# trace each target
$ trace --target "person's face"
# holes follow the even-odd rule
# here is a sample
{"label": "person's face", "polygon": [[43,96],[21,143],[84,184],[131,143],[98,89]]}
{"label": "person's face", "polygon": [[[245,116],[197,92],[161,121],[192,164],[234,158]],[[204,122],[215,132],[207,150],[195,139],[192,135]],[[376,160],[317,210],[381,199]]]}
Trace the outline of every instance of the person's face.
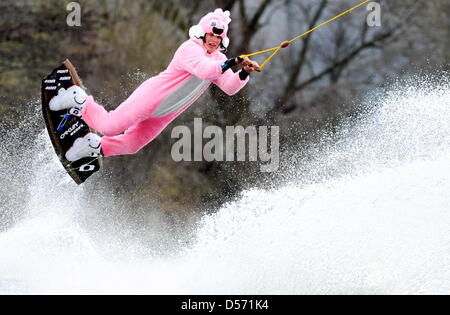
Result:
{"label": "person's face", "polygon": [[206,34],[205,38],[205,42],[204,45],[207,50],[208,53],[211,53],[218,49],[222,40],[222,38],[213,34],[209,33],[211,34]]}

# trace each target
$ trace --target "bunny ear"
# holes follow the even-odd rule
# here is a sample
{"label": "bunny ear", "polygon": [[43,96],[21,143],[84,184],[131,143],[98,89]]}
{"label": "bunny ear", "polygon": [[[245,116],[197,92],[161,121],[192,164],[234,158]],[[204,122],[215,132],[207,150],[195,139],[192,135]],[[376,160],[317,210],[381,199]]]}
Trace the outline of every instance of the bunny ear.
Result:
{"label": "bunny ear", "polygon": [[228,37],[227,37],[223,39],[222,44],[225,48],[225,49],[228,48],[230,41]]}
{"label": "bunny ear", "polygon": [[189,30],[189,37],[192,38],[199,38],[206,35],[204,31],[200,25],[194,25],[196,26],[192,26]]}

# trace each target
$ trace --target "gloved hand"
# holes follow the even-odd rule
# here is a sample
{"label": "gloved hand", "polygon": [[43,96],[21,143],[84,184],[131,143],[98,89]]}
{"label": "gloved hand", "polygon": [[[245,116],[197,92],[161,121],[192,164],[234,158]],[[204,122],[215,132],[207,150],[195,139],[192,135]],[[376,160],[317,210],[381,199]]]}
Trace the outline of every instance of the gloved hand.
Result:
{"label": "gloved hand", "polygon": [[246,72],[259,71],[260,71],[260,67],[258,63],[255,61],[250,60],[248,57],[243,57],[245,58],[239,57],[237,57],[238,64],[240,64]]}
{"label": "gloved hand", "polygon": [[245,71],[249,73],[253,71],[260,71],[260,67],[258,63],[249,59],[250,58],[246,57],[243,58],[239,56],[240,57],[231,58],[225,61],[222,65],[222,71],[223,73],[232,67],[236,65],[241,65]]}

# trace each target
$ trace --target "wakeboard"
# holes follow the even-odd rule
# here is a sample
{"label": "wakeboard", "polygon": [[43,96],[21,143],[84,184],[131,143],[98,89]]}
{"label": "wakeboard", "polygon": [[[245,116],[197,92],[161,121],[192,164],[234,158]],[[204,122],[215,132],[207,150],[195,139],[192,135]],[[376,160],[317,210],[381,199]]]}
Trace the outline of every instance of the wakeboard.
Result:
{"label": "wakeboard", "polygon": [[47,130],[56,153],[63,166],[67,172],[77,184],[81,184],[102,167],[102,157],[87,157],[74,162],[68,161],[65,157],[65,153],[70,149],[77,138],[83,137],[90,132],[95,132],[81,119],[81,110],[78,108],[72,108],[59,111],[51,111],[49,107],[50,100],[57,95],[59,90],[63,88],[67,89],[74,85],[77,85],[84,89],[84,87],[74,67],[68,59],[42,80],[42,108]]}

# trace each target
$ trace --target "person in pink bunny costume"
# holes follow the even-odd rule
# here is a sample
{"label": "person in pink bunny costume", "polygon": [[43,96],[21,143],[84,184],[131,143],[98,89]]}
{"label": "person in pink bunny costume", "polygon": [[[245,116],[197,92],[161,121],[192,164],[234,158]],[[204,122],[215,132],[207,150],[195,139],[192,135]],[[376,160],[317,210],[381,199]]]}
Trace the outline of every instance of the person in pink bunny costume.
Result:
{"label": "person in pink bunny costume", "polygon": [[[233,95],[240,91],[249,81],[249,73],[255,70],[259,70],[259,66],[256,62],[240,57],[228,59],[221,51],[226,50],[230,41],[227,36],[230,20],[230,12],[217,9],[203,17],[198,24],[190,28],[189,33],[190,38],[179,47],[166,70],[142,83],[118,108],[109,112],[95,102],[92,96],[88,96],[83,89],[77,86],[73,86],[67,90],[61,89],[56,97],[50,101],[50,109],[57,110],[74,107],[81,108],[82,119],[93,129],[102,134],[103,138],[91,132],[83,138],[76,139],[72,147],[67,152],[65,156],[70,161],[75,161],[88,156],[111,156],[129,154],[134,154],[160,134],[165,127],[191,105],[204,93],[212,82],[229,95]],[[242,67],[241,71],[235,73],[229,68],[238,64]]]}

